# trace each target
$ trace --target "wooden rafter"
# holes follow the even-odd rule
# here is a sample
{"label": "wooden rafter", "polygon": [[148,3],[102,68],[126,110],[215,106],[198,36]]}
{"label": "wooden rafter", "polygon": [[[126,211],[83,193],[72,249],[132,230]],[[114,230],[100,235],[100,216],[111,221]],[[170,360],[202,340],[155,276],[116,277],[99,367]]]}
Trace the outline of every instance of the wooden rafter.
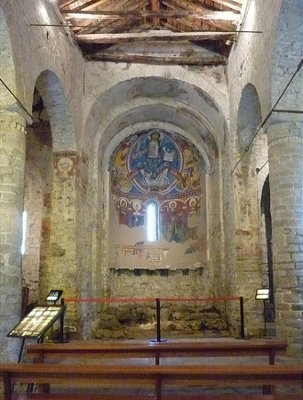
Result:
{"label": "wooden rafter", "polygon": [[[225,64],[230,48],[226,41],[233,42],[238,35],[237,28],[241,21],[241,11],[246,0],[84,0],[57,0],[56,4],[78,42],[80,48],[87,59],[92,60],[157,64],[183,64],[202,65]],[[126,42],[130,42],[132,51],[127,48]],[[190,45],[190,57],[185,51]],[[150,51],[151,47],[156,51]],[[201,48],[208,51],[203,52]]]}
{"label": "wooden rafter", "polygon": [[[160,9],[160,5],[159,0],[151,0],[151,6],[152,12],[159,13]],[[155,16],[154,18],[153,16],[153,23],[156,29],[160,27],[160,20],[159,16]]]}

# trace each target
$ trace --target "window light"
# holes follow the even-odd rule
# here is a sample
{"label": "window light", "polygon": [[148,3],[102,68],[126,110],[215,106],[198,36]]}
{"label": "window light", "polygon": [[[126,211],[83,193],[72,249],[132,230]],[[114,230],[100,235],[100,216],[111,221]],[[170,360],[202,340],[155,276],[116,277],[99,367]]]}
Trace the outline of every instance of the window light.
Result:
{"label": "window light", "polygon": [[148,204],[147,209],[147,240],[150,241],[155,241],[158,239],[157,230],[157,205],[153,202],[152,202]]}
{"label": "window light", "polygon": [[26,236],[27,226],[27,211],[24,210],[22,214],[22,235],[21,250],[21,254],[24,255],[25,251]]}

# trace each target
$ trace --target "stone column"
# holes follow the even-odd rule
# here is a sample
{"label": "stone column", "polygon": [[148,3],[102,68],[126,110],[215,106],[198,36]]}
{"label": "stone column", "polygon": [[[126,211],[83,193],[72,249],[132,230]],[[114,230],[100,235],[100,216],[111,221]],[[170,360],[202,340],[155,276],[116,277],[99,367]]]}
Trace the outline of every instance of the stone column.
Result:
{"label": "stone column", "polygon": [[17,360],[20,343],[19,339],[6,338],[7,333],[20,321],[21,313],[21,252],[23,197],[24,185],[25,151],[25,120],[20,114],[0,110],[0,322],[0,361]]}
{"label": "stone column", "polygon": [[269,140],[269,170],[271,205],[273,236],[273,246],[274,282],[276,295],[276,316],[277,334],[289,342],[289,352],[299,357],[303,355],[303,124],[294,122],[283,122],[270,126],[268,130]]}
{"label": "stone column", "polygon": [[[41,249],[42,256],[40,262],[40,301],[43,301],[47,293],[52,289],[62,289],[64,298],[80,296],[77,289],[76,248],[76,180],[77,156],[76,152],[70,151],[63,151],[53,153],[54,169],[51,197],[48,206],[48,229],[44,220],[44,242]],[[73,304],[68,304],[65,321],[66,326],[76,329],[78,316],[77,309]],[[81,231],[81,234],[86,234]]]}
{"label": "stone column", "polygon": [[235,269],[234,274],[229,274],[230,284],[235,286],[233,292],[244,297],[245,307],[245,335],[250,336],[261,335],[263,332],[264,321],[263,312],[263,304],[255,301],[255,293],[256,289],[262,286],[262,275],[260,226],[259,215],[260,211],[258,194],[255,151],[253,148],[242,160],[235,171],[234,176],[235,218]]}

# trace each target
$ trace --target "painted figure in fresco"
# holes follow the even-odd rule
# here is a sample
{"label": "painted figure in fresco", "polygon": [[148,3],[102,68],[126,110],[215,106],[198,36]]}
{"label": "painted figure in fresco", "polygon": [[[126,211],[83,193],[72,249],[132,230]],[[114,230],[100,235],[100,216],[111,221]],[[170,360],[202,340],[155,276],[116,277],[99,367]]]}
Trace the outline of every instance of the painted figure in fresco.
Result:
{"label": "painted figure in fresco", "polygon": [[181,203],[179,204],[174,200],[169,202],[162,212],[162,217],[161,221],[162,227],[162,232],[163,238],[169,242],[175,242],[180,243],[185,241],[188,239],[187,230],[187,215],[186,210],[182,209]]}
{"label": "painted figure in fresco", "polygon": [[193,240],[197,240],[198,238],[198,226],[200,222],[199,213],[199,207],[197,199],[193,198],[192,198],[188,201],[190,209],[188,219],[188,232],[189,238]]}
{"label": "painted figure in fresco", "polygon": [[132,204],[133,208],[132,217],[131,219],[132,223],[131,222],[132,227],[141,226],[145,225],[144,224],[144,216],[142,212],[142,205],[140,201],[141,200],[134,200]]}
{"label": "painted figure in fresco", "polygon": [[128,220],[127,213],[127,207],[128,203],[126,199],[124,198],[120,198],[119,203],[119,224],[123,224],[127,225]]}
{"label": "painted figure in fresco", "polygon": [[136,184],[146,192],[148,190],[161,191],[166,189],[174,184],[179,173],[180,165],[180,158],[177,153],[175,145],[172,140],[157,131],[154,131],[149,134],[143,135],[133,148],[129,163],[129,168]]}

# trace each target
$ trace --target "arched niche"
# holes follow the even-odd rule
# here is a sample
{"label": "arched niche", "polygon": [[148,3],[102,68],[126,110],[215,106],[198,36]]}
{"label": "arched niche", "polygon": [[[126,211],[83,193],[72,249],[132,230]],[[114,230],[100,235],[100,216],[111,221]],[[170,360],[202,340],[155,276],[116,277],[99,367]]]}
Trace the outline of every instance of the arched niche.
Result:
{"label": "arched niche", "polygon": [[[81,227],[88,233],[78,239],[82,242],[78,247],[82,273],[81,294],[86,296],[109,295],[112,283],[109,271],[109,223],[110,182],[108,170],[111,155],[117,146],[126,139],[137,132],[153,129],[168,131],[181,135],[197,149],[202,159],[202,169],[205,176],[205,189],[207,193],[206,209],[216,234],[212,236],[212,242],[206,252],[208,258],[204,272],[199,278],[209,283],[213,264],[217,258],[224,259],[223,255],[218,255],[222,250],[222,243],[219,237],[221,230],[215,228],[222,224],[222,218],[218,204],[222,198],[220,173],[221,169],[221,149],[226,131],[225,118],[213,99],[199,88],[177,79],[159,78],[152,77],[147,79],[132,79],[118,84],[110,89],[97,99],[85,124],[85,134],[82,139],[79,169],[80,201],[83,206],[79,215]],[[205,290],[210,293],[213,289],[212,281]],[[89,281],[83,277],[88,275],[88,267],[92,276]],[[92,314],[87,326],[95,320]]]}
{"label": "arched niche", "polygon": [[[193,292],[208,291],[209,284],[207,263],[206,204],[204,162],[197,148],[177,133],[161,129],[146,129],[124,139],[113,151],[109,164],[110,186],[109,215],[109,267],[115,277],[109,292],[115,297],[125,296],[118,280],[128,281],[128,291],[130,296],[140,297],[173,295],[189,295]],[[160,275],[165,269],[167,277],[175,271],[179,271],[179,275],[168,281],[165,290],[161,292],[161,283],[156,279],[152,279],[150,275]],[[202,282],[197,278],[191,280],[189,293],[185,293],[185,289],[182,285],[184,270],[188,274],[204,275]],[[138,292],[138,287],[129,271],[139,270],[143,280],[142,289],[147,286],[147,290]],[[150,240],[150,225],[147,210],[153,204],[154,234]]]}
{"label": "arched niche", "polygon": [[256,89],[253,85],[249,83],[244,87],[242,91],[238,109],[237,118],[237,144],[238,150],[242,155],[247,149],[253,139],[253,137],[256,132],[258,127],[261,123],[261,111],[259,97]]}
{"label": "arched niche", "polygon": [[[255,289],[262,286],[262,275],[261,271],[262,255],[261,247],[262,239],[261,233],[260,192],[265,179],[263,171],[259,173],[266,165],[268,158],[267,138],[260,126],[262,121],[260,102],[256,88],[250,83],[243,87],[237,113],[237,129],[235,141],[235,158],[238,164],[233,172],[234,186],[235,212],[235,271],[227,271],[227,281],[231,282],[231,286],[239,292],[244,294],[248,305],[253,307]],[[259,316],[259,312],[256,308],[247,319],[247,329],[253,334],[257,334],[261,328],[262,321]],[[237,279],[232,279],[233,275]]]}
{"label": "arched niche", "polygon": [[75,132],[72,118],[69,109],[63,86],[57,76],[52,71],[46,70],[41,72],[36,81],[36,87],[43,100],[43,102],[48,114],[52,133],[52,138],[54,151],[76,151],[76,145]]}
{"label": "arched niche", "polygon": [[135,78],[124,81],[117,84],[98,97],[94,103],[85,122],[85,127],[86,137],[89,143],[93,143],[93,148],[98,148],[103,130],[102,127],[106,122],[106,118],[113,119],[121,114],[120,107],[127,109],[132,109],[139,105],[158,102],[162,100],[174,105],[178,112],[182,113],[182,108],[190,107],[193,110],[203,119],[206,125],[210,126],[213,133],[216,138],[217,146],[220,148],[224,142],[224,133],[225,117],[213,97],[204,90],[187,82],[173,78],[156,77]]}
{"label": "arched niche", "polygon": [[[66,97],[62,86],[56,75],[50,71],[43,71],[37,79],[33,95],[32,113],[33,117],[33,124],[28,128],[27,141],[27,150],[24,207],[28,213],[28,225],[31,229],[27,238],[28,242],[27,251],[23,257],[24,282],[30,289],[30,298],[32,302],[43,300],[48,292],[52,287],[60,287],[67,293],[74,294],[73,290],[76,290],[76,252],[75,248],[76,224],[76,166],[77,160],[75,135]],[[73,272],[73,282],[67,276],[69,267]],[[36,179],[38,170],[40,179]],[[75,325],[75,315],[73,321]]]}

